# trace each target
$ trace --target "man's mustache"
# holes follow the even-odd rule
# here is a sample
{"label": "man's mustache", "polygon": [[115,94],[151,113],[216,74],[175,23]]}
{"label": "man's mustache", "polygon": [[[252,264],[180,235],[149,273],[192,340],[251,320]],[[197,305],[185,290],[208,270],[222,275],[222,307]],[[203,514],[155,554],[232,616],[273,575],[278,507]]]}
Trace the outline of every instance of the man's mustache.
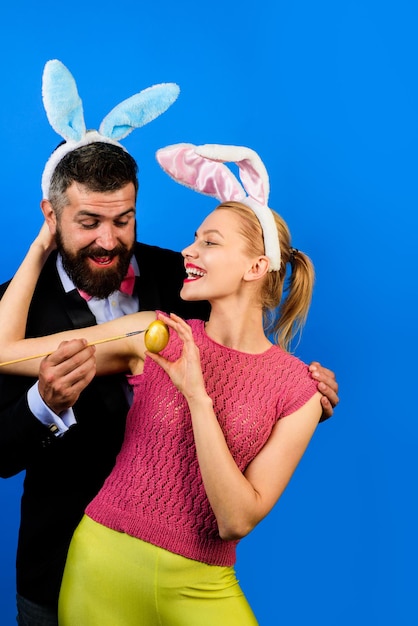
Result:
{"label": "man's mustache", "polygon": [[112,258],[126,252],[127,248],[122,245],[117,246],[111,250],[107,250],[101,247],[93,246],[90,245],[85,248],[81,249],[78,254],[80,258],[85,258],[94,256],[95,257],[108,257]]}

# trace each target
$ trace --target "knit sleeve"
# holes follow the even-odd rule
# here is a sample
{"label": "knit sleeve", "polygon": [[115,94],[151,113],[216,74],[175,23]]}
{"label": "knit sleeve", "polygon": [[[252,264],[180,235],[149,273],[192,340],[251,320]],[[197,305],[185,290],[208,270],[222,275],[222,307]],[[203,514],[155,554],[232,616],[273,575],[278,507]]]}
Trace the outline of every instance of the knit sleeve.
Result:
{"label": "knit sleeve", "polygon": [[293,413],[303,406],[317,391],[317,382],[312,378],[307,365],[297,358],[288,354],[288,361],[286,369],[286,392],[284,402],[280,413],[280,417],[284,417]]}

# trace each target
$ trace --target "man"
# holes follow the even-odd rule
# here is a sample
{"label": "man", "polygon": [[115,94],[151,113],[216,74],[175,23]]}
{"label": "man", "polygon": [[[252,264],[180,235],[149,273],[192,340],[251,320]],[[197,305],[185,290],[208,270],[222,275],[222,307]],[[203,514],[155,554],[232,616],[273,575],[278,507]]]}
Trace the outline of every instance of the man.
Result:
{"label": "man", "polygon": [[[94,379],[75,403],[80,392],[94,375],[94,368],[83,369],[68,362],[69,354],[59,352],[43,363],[39,383],[27,393],[34,381],[17,377],[0,377],[0,473],[4,478],[26,469],[17,560],[17,593],[30,602],[50,608],[53,623],[61,576],[69,540],[85,506],[99,488],[112,467],[122,440],[128,403],[121,376]],[[51,183],[50,200],[42,200],[42,207],[46,220],[55,223],[59,255],[52,255],[42,273],[33,300],[27,328],[28,335],[40,335],[75,327],[82,327],[140,309],[177,310],[182,316],[205,315],[207,306],[189,307],[180,301],[178,294],[184,272],[181,258],[177,253],[135,243],[135,204],[138,185],[135,161],[119,147],[104,143],[93,143],[68,154],[57,166]],[[132,259],[136,275],[133,295],[126,295],[117,291]],[[19,599],[20,623],[37,624],[31,616],[26,623],[23,617],[32,607]],[[73,283],[94,297],[87,302],[73,287]],[[74,404],[73,412],[65,410]]]}

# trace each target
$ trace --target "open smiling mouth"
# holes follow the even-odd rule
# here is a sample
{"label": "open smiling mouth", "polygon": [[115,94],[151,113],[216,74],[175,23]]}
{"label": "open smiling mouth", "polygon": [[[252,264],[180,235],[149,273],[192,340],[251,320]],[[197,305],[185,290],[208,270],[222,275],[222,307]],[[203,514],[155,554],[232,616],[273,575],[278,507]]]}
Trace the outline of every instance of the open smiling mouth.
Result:
{"label": "open smiling mouth", "polygon": [[116,257],[102,256],[98,257],[94,256],[89,256],[88,258],[95,264],[102,267],[112,265],[115,261]]}
{"label": "open smiling mouth", "polygon": [[206,272],[205,272],[199,268],[194,266],[188,266],[184,269],[186,269],[187,278],[184,280],[187,282],[195,281],[205,276]]}

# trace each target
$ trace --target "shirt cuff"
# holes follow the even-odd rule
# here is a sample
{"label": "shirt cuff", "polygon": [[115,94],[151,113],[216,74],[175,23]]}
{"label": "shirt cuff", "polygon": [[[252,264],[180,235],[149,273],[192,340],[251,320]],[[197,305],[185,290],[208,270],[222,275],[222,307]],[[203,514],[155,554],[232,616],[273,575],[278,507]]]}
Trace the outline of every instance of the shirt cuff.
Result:
{"label": "shirt cuff", "polygon": [[31,411],[36,418],[51,431],[54,436],[59,437],[69,430],[70,426],[76,424],[74,413],[72,408],[67,409],[58,416],[47,406],[40,395],[38,387],[38,381],[28,390],[27,394],[28,404]]}

